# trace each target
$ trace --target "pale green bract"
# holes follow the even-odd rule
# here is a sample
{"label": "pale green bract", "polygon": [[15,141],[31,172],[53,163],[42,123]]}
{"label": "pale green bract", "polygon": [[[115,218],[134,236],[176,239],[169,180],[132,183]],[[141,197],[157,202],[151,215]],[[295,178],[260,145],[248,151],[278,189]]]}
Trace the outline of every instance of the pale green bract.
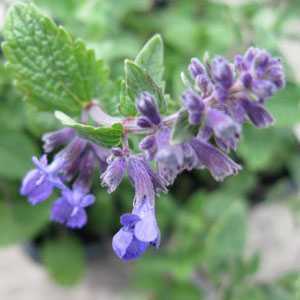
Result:
{"label": "pale green bract", "polygon": [[187,110],[183,109],[179,113],[173,128],[172,129],[172,138],[171,140],[172,144],[176,144],[185,142],[189,140],[196,135],[198,131],[198,127],[194,125],[189,124],[189,119]]}
{"label": "pale green bract", "polygon": [[110,127],[95,127],[90,125],[79,123],[74,120],[67,115],[61,112],[57,111],[56,110],[55,115],[58,120],[60,120],[63,125],[73,128],[77,130],[78,134],[100,145],[108,147],[119,146],[121,142],[121,140],[123,133],[123,129],[122,125],[118,123],[114,124]]}
{"label": "pale green bract", "polygon": [[121,89],[120,102],[120,112],[125,115],[130,116],[136,115],[137,112],[134,106],[136,98],[142,91],[147,91],[154,95],[161,112],[165,112],[167,106],[164,92],[165,82],[163,81],[164,63],[164,57],[163,42],[160,35],[155,35],[149,40],[138,54],[134,61],[126,60],[125,63],[125,80]]}

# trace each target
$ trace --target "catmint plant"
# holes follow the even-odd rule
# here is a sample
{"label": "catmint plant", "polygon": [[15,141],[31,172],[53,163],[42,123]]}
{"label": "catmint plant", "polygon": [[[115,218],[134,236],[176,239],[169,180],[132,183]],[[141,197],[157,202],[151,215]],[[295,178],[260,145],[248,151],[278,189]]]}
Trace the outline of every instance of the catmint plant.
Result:
{"label": "catmint plant", "polygon": [[[34,168],[25,175],[20,191],[33,206],[46,201],[55,189],[60,194],[54,202],[50,215],[52,220],[71,228],[82,228],[88,221],[86,210],[96,201],[92,191],[93,179],[96,173],[99,183],[112,194],[126,176],[135,190],[131,212],[124,212],[120,219],[121,228],[112,239],[113,250],[119,258],[126,261],[138,258],[151,246],[159,248],[161,235],[155,213],[155,205],[160,193],[166,192],[180,173],[197,169],[207,169],[215,180],[222,181],[228,176],[236,175],[242,167],[228,156],[231,151],[236,151],[244,123],[249,122],[259,128],[269,127],[274,121],[264,104],[285,85],[284,71],[281,61],[264,50],[250,47],[243,55],[237,55],[232,62],[221,56],[203,60],[193,57],[182,77],[185,86],[181,99],[177,99],[180,107],[177,111],[171,111],[169,103],[171,98],[166,93],[163,78],[163,44],[160,36],[156,35],[148,42],[133,61],[125,60],[125,76],[120,85],[109,78],[105,62],[96,59],[94,53],[42,14],[31,4],[17,4],[11,11],[6,20],[4,51],[8,61],[8,67],[14,71],[18,84],[32,103],[44,110],[53,111],[64,127],[58,131],[47,133],[42,137],[44,153],[40,158],[33,157]],[[113,111],[113,98],[118,98],[118,110]]]}

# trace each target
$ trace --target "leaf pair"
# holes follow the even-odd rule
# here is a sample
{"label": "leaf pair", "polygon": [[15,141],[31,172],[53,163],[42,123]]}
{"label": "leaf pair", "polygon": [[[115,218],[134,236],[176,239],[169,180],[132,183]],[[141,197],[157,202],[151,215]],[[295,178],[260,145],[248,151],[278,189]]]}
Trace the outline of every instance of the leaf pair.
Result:
{"label": "leaf pair", "polygon": [[137,114],[135,103],[136,99],[142,92],[146,91],[152,94],[156,100],[161,112],[166,111],[166,103],[164,93],[164,89],[165,83],[163,82],[164,62],[164,57],[163,42],[160,35],[156,35],[150,39],[139,53],[134,62],[129,60],[125,60],[125,80],[122,84],[121,88],[120,105],[119,109],[122,114],[126,116],[132,116]]}

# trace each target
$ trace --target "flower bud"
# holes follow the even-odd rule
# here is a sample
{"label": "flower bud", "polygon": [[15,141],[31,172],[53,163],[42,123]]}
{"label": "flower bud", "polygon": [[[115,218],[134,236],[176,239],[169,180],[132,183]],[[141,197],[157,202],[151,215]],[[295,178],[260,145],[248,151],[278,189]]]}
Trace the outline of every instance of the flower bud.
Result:
{"label": "flower bud", "polygon": [[212,61],[211,68],[213,78],[216,82],[217,83],[225,89],[229,89],[232,85],[234,80],[234,73],[232,68],[229,63],[225,58],[221,57],[217,57]]}
{"label": "flower bud", "polygon": [[140,149],[143,150],[148,150],[154,147],[156,143],[156,141],[155,136],[151,135],[149,136],[147,136],[143,139],[142,140],[139,145]]}
{"label": "flower bud", "polygon": [[144,92],[142,93],[141,93],[137,100],[137,107],[140,113],[146,117],[155,125],[159,125],[161,121],[161,118],[155,102],[155,100],[148,92]]}
{"label": "flower bud", "polygon": [[195,79],[197,76],[202,75],[205,73],[205,69],[204,65],[200,62],[200,60],[196,58],[192,58],[191,60],[191,64],[189,65],[188,69],[192,77]]}
{"label": "flower bud", "polygon": [[137,125],[142,128],[151,128],[153,124],[151,122],[148,118],[144,116],[139,116],[141,117],[138,117],[137,121]]}

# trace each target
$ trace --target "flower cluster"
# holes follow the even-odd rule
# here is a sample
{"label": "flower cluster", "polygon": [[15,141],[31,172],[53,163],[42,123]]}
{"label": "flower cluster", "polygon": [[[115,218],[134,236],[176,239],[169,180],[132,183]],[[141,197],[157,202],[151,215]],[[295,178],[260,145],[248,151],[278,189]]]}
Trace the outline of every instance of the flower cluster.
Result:
{"label": "flower cluster", "polygon": [[24,196],[28,197],[29,202],[33,205],[37,205],[49,198],[55,189],[59,190],[61,195],[53,204],[51,215],[51,219],[72,228],[80,228],[86,224],[87,220],[86,207],[92,205],[95,199],[93,195],[89,194],[93,178],[96,163],[102,169],[106,168],[106,161],[109,151],[105,149],[77,136],[75,130],[69,128],[65,128],[54,132],[48,133],[43,136],[44,146],[44,150],[47,154],[59,148],[63,148],[54,156],[52,163],[48,164],[47,155],[43,155],[40,160],[33,156],[33,162],[36,168],[28,172],[23,180],[20,193]]}
{"label": "flower cluster", "polygon": [[[221,181],[226,177],[238,173],[241,167],[227,155],[232,150],[236,150],[244,122],[249,121],[259,128],[266,127],[273,123],[273,118],[267,111],[264,105],[267,100],[285,85],[285,81],[283,68],[279,59],[273,57],[264,50],[250,48],[244,55],[237,55],[233,64],[222,57],[216,57],[210,62],[201,63],[197,58],[193,58],[188,68],[189,74],[184,80],[187,87],[182,96],[182,109],[168,116],[161,115],[155,97],[147,91],[142,92],[136,99],[136,108],[139,114],[137,118],[119,119],[125,129],[123,146],[119,148],[106,149],[77,135],[74,129],[66,128],[43,136],[45,154],[60,149],[49,165],[46,155],[40,159],[32,158],[36,168],[25,176],[21,189],[21,194],[28,197],[30,204],[35,205],[47,199],[56,188],[62,194],[53,204],[51,219],[72,228],[80,228],[86,224],[88,218],[85,209],[96,201],[90,192],[93,176],[97,165],[99,166],[101,183],[111,193],[115,191],[123,179],[127,175],[135,190],[132,212],[123,214],[120,220],[122,227],[113,238],[113,248],[118,257],[124,260],[139,258],[150,246],[160,247],[160,232],[155,215],[155,199],[157,194],[167,191],[167,187],[173,183],[178,174],[185,170],[200,169],[207,169],[216,180]],[[197,130],[193,137],[175,145],[172,141],[172,129],[182,110],[188,114],[188,123]],[[95,121],[106,125],[116,119],[107,115],[94,103],[90,112],[91,118]],[[139,145],[140,153],[133,153],[128,145],[130,134],[142,135]]]}

